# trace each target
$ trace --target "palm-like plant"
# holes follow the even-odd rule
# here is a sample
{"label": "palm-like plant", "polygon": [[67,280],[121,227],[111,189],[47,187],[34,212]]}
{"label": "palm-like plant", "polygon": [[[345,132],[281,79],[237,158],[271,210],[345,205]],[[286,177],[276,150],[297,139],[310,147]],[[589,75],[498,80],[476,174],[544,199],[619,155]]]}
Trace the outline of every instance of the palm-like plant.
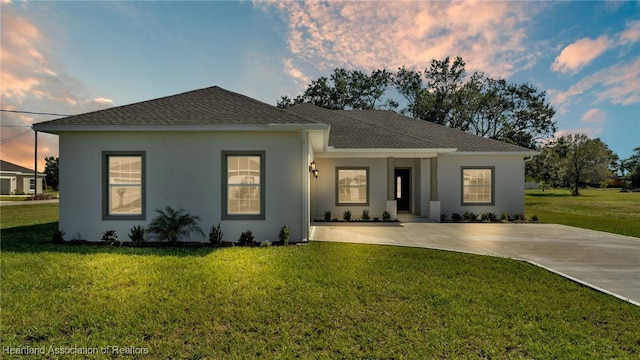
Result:
{"label": "palm-like plant", "polygon": [[203,237],[205,236],[199,225],[198,227],[199,216],[193,215],[186,213],[184,209],[176,210],[167,205],[164,210],[156,209],[157,215],[147,227],[147,231],[153,234],[155,238],[161,241],[168,241],[175,244],[180,238],[189,236],[191,233],[195,232]]}

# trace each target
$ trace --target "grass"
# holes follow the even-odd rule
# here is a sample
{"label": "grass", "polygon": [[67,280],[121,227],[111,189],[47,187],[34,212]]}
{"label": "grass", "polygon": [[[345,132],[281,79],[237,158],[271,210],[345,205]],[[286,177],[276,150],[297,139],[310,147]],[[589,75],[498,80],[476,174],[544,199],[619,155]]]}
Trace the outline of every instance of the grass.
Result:
{"label": "grass", "polygon": [[[118,248],[43,244],[57,224],[55,207],[48,205],[2,207],[2,239],[0,297],[2,307],[0,334],[3,347],[87,348],[110,349],[91,358],[118,358],[112,347],[148,349],[150,357],[195,359],[222,358],[634,358],[640,356],[640,308],[572,282],[534,266],[512,260],[424,249],[336,243],[316,243],[295,247],[202,249],[140,248]],[[69,358],[48,353],[50,358]]]}
{"label": "grass", "polygon": [[528,217],[537,214],[541,222],[561,224],[631,236],[640,237],[640,193],[622,193],[617,189],[580,189],[581,196],[571,197],[569,190],[563,189],[544,190],[525,190],[525,211]]}

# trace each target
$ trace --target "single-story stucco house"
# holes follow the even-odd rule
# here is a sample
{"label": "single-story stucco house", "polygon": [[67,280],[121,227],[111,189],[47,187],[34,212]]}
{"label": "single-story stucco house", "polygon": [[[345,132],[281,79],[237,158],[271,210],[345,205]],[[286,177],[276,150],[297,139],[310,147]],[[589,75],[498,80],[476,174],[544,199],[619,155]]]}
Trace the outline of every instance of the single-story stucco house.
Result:
{"label": "single-story stucco house", "polygon": [[60,227],[68,234],[80,234],[84,239],[97,240],[105,230],[116,230],[122,240],[134,225],[146,225],[155,217],[155,210],[168,206],[182,208],[201,218],[201,226],[205,232],[219,222],[227,240],[235,242],[243,231],[252,230],[258,240],[276,240],[283,224],[290,226],[292,241],[306,241],[313,219],[321,219],[326,210],[340,218],[345,210],[351,210],[355,218],[368,208],[371,217],[381,217],[386,210],[395,217],[398,212],[407,212],[440,221],[441,214],[494,212],[524,213],[524,160],[537,153],[525,148],[481,137],[388,111],[334,111],[307,104],[281,109],[217,86],[35,124],[35,130],[59,135],[60,175]]}
{"label": "single-story stucco house", "polygon": [[0,195],[23,194],[31,194],[35,191],[41,193],[43,189],[43,181],[46,175],[41,173],[34,174],[34,170],[6,161],[0,159]]}

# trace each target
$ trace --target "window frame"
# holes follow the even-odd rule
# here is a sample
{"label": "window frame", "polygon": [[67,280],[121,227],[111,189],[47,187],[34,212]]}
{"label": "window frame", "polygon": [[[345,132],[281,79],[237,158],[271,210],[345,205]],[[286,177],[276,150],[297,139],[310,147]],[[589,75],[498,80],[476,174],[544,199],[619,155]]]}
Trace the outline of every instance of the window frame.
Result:
{"label": "window frame", "polygon": [[[102,220],[146,220],[146,151],[102,151],[102,175],[103,181],[102,204]],[[141,157],[141,182],[140,186],[141,196],[141,214],[110,214],[110,188],[111,186],[109,176],[109,161],[110,157]]]}
{"label": "window frame", "polygon": [[[336,206],[370,206],[370,167],[366,166],[344,166],[342,167],[336,167],[335,178],[335,202]],[[361,203],[348,203],[340,202],[340,185],[339,181],[340,177],[339,175],[341,170],[365,170],[366,182],[365,187],[365,191],[366,201]]]}
{"label": "window frame", "polygon": [[[461,184],[460,182],[461,190],[461,206],[495,206],[495,166],[462,166],[461,169]],[[488,202],[465,202],[465,188],[469,187],[464,185],[465,170],[490,170],[491,176],[491,182],[490,186],[491,196],[491,200]]]}
{"label": "window frame", "polygon": [[[265,220],[266,216],[265,212],[266,206],[266,181],[265,183],[266,175],[266,151],[221,151],[221,182],[222,186],[221,193],[221,220]],[[260,214],[229,214],[228,210],[228,191],[229,187],[228,180],[228,158],[231,156],[256,156],[260,157],[260,182],[259,186],[260,196]]]}

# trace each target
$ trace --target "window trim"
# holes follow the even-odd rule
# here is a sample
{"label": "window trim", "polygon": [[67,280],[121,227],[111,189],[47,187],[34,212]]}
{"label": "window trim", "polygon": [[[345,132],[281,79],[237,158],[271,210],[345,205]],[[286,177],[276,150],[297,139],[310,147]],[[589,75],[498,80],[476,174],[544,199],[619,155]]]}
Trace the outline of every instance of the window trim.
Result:
{"label": "window trim", "polygon": [[[266,151],[221,151],[221,183],[222,187],[221,192],[221,220],[265,220],[266,198],[266,193],[265,189],[266,185],[266,168],[265,164],[266,160]],[[260,156],[260,214],[228,214],[228,162],[227,160],[229,156]]]}
{"label": "window trim", "polygon": [[[342,167],[336,167],[335,178],[335,202],[336,206],[370,206],[370,167],[366,166],[344,166]],[[366,202],[360,203],[344,203],[339,201],[340,190],[339,177],[339,172],[342,170],[366,170],[366,184],[365,188],[366,194]]]}
{"label": "window trim", "polygon": [[[102,176],[103,180],[102,205],[102,220],[146,220],[146,151],[102,151]],[[141,157],[141,214],[109,214],[109,192],[110,188],[109,177],[109,157],[113,157],[121,156],[137,156]]]}
{"label": "window trim", "polygon": [[[460,174],[461,174],[461,180],[460,184],[461,194],[461,206],[495,206],[495,166],[462,166]],[[464,181],[464,174],[465,170],[491,170],[491,202],[465,202],[464,197],[465,193],[464,192],[465,188]]]}

